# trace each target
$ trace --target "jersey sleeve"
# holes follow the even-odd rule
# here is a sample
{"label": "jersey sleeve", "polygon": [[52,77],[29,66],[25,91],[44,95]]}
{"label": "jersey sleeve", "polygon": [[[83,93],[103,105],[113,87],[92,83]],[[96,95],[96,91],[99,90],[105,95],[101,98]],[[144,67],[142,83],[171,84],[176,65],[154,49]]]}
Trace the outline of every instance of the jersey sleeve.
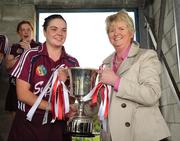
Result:
{"label": "jersey sleeve", "polygon": [[27,51],[23,53],[18,61],[17,61],[12,70],[11,75],[19,79],[23,80],[27,82],[29,81],[30,73],[29,74],[30,70],[31,60],[31,55],[30,50],[27,50]]}

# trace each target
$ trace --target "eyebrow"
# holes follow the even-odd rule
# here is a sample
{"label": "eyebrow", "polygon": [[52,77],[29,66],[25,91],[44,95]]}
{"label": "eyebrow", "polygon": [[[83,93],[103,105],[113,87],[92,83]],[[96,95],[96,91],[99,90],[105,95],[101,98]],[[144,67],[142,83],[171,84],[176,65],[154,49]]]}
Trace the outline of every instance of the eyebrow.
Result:
{"label": "eyebrow", "polygon": [[57,28],[59,27],[53,26],[49,26],[49,28]]}
{"label": "eyebrow", "polygon": [[[56,26],[49,26],[49,28],[59,28]],[[67,29],[67,27],[63,27],[62,29]]]}

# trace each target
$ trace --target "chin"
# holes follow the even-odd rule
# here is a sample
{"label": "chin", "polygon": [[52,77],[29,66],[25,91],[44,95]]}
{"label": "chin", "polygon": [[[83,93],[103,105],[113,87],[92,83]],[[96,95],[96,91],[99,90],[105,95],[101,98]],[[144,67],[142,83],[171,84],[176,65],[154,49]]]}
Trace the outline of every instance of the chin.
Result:
{"label": "chin", "polygon": [[57,48],[64,46],[61,44],[59,44],[54,46],[58,47]]}

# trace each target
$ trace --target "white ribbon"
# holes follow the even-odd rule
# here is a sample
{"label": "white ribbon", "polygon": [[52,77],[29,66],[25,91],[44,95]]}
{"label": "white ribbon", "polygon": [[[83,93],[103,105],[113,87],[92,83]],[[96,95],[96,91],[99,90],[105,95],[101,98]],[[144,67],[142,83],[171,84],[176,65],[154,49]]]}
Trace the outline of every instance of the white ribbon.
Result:
{"label": "white ribbon", "polygon": [[[63,94],[64,109],[65,113],[65,114],[69,112],[70,111],[69,100],[69,92],[66,86],[63,81],[58,81],[57,86],[61,84],[59,83],[61,83],[63,87],[62,86],[63,91],[62,95]],[[52,118],[51,123],[54,123],[56,118],[57,116],[58,118],[58,113],[59,109],[58,104],[59,106],[59,96],[58,94],[57,103],[56,101],[54,106],[55,112],[55,119],[53,119]],[[56,97],[55,98],[56,100]]]}
{"label": "white ribbon", "polygon": [[101,100],[101,103],[98,114],[100,120],[104,120],[104,116],[105,110],[107,103],[107,89],[105,88],[107,88],[105,85],[104,94],[104,101]]}
{"label": "white ribbon", "polygon": [[[111,90],[111,86],[110,85],[102,84],[104,85],[101,85],[105,87],[104,92],[104,101],[101,100],[101,101],[98,113],[99,119],[103,121],[105,119],[104,116],[107,103],[107,96],[109,101],[109,105],[110,103],[110,97],[111,93],[110,95]],[[97,87],[97,84],[89,93],[82,98],[83,101],[85,102],[91,100],[94,93]]]}
{"label": "white ribbon", "polygon": [[[39,96],[38,97],[37,99],[29,111],[26,116],[27,116],[27,120],[31,121],[35,112],[43,98],[47,93],[49,88],[50,88],[50,94],[48,102],[48,106],[49,105],[52,93],[52,87],[55,81],[58,76],[59,67],[60,68],[64,68],[65,65],[64,64],[60,66],[52,73],[52,74],[46,85]],[[69,103],[68,95],[68,91],[66,87],[65,89],[65,85],[64,82],[60,82],[63,83],[63,90],[66,103],[65,105],[66,109],[65,107],[66,110],[64,111],[69,112],[69,106],[68,101]],[[43,124],[47,123],[47,119],[48,113],[49,108],[47,106],[45,114],[43,121]]]}
{"label": "white ribbon", "polygon": [[83,103],[84,102],[88,101],[92,99],[92,94],[93,96],[95,89],[96,91],[96,88],[97,84],[89,93],[82,98]]}
{"label": "white ribbon", "polygon": [[37,99],[29,111],[26,116],[27,116],[27,120],[31,121],[34,114],[36,110],[43,98],[51,84],[51,81],[53,77],[53,75],[52,75],[49,80],[48,82],[41,93],[38,97]]}
{"label": "white ribbon", "polygon": [[64,101],[65,110],[65,114],[69,112],[70,111],[69,98],[69,92],[66,86],[63,81],[61,83],[63,87]]}

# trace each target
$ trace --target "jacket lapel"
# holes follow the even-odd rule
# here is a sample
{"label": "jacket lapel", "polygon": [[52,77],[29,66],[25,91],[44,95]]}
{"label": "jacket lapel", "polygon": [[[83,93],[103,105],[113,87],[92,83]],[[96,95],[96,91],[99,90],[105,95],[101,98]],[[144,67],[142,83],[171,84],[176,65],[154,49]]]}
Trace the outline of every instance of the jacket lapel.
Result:
{"label": "jacket lapel", "polygon": [[118,69],[117,73],[121,75],[122,74],[128,70],[130,69],[133,64],[135,60],[135,56],[136,56],[139,50],[139,44],[137,42],[133,42],[128,54],[128,56],[126,60],[124,60]]}
{"label": "jacket lapel", "polygon": [[115,53],[116,52],[113,53],[109,56],[103,61],[103,65],[108,66],[106,67],[112,68],[113,63],[112,60],[113,56],[114,58]]}
{"label": "jacket lapel", "polygon": [[128,57],[124,62],[123,60],[123,62],[119,68],[118,67],[117,73],[121,75],[122,74],[128,70],[130,70],[128,69],[132,66],[133,62],[133,59]]}
{"label": "jacket lapel", "polygon": [[[123,62],[120,66],[117,71],[118,74],[120,75],[127,71],[133,64],[135,60],[135,58],[139,50],[139,45],[138,43],[134,41],[132,44],[130,49],[128,55],[127,59],[123,61]],[[113,61],[112,57],[113,58],[115,54],[115,52],[113,53],[104,60],[103,63],[105,66],[113,68],[112,67],[113,63],[112,59]]]}

